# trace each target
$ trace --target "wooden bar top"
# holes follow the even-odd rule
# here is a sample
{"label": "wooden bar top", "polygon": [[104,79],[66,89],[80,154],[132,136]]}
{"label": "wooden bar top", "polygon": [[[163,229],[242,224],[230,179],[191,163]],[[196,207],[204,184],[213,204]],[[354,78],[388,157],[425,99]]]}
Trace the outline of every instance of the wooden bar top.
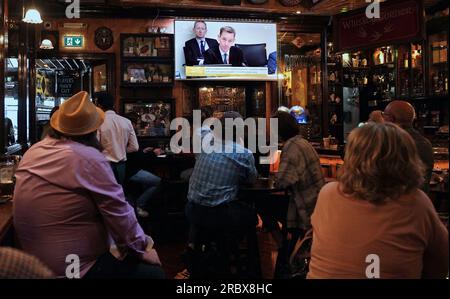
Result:
{"label": "wooden bar top", "polygon": [[12,201],[8,201],[8,202],[1,204],[0,205],[0,243],[1,243],[6,234],[11,227],[13,223],[13,206]]}

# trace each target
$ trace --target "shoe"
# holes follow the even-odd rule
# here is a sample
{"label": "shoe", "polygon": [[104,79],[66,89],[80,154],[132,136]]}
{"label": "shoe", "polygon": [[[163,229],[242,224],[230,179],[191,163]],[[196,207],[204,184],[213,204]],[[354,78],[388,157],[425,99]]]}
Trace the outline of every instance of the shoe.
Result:
{"label": "shoe", "polygon": [[173,278],[176,279],[189,279],[190,275],[189,271],[186,269],[184,269],[184,270],[176,274],[177,275]]}
{"label": "shoe", "polygon": [[141,208],[139,207],[137,207],[137,213],[139,217],[145,218],[149,216],[149,213]]}

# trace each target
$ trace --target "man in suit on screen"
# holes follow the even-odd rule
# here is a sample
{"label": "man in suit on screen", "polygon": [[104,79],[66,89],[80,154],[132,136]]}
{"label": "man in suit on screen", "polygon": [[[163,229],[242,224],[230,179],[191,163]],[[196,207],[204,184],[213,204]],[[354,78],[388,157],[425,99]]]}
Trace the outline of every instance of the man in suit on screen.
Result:
{"label": "man in suit on screen", "polygon": [[204,64],[229,64],[233,66],[246,66],[246,62],[242,50],[234,45],[236,34],[235,29],[229,26],[221,27],[218,39],[218,45],[207,50],[204,55]]}
{"label": "man in suit on screen", "polygon": [[184,48],[186,65],[190,66],[202,64],[204,59],[204,54],[209,48],[217,46],[218,42],[214,39],[208,38],[205,37],[207,32],[207,26],[205,22],[201,20],[195,21],[194,25],[193,30],[195,37],[185,42],[185,46]]}

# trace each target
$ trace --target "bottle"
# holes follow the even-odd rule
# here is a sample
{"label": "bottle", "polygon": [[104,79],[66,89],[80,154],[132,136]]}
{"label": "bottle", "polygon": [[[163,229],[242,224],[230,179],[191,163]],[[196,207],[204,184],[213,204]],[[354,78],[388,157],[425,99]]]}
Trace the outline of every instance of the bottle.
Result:
{"label": "bottle", "polygon": [[409,52],[405,52],[404,59],[404,68],[409,68]]}
{"label": "bottle", "polygon": [[384,50],[381,50],[379,53],[378,60],[379,58],[379,64],[384,64],[385,62],[385,55]]}
{"label": "bottle", "polygon": [[392,63],[393,61],[393,52],[391,48],[389,47],[388,46],[386,62],[388,63]]}

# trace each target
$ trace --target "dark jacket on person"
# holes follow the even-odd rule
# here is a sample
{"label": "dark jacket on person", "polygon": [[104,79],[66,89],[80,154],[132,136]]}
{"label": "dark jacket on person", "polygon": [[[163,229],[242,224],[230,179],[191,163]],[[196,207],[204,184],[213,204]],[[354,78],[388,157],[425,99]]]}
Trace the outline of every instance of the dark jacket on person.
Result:
{"label": "dark jacket on person", "polygon": [[426,170],[425,175],[425,179],[424,184],[421,189],[428,194],[429,190],[429,185],[433,170],[434,166],[434,159],[432,146],[430,141],[420,134],[418,131],[411,127],[406,127],[402,126],[410,135],[413,139],[416,145],[418,152],[420,158],[424,164]]}
{"label": "dark jacket on person", "polygon": [[11,119],[7,117],[6,116],[4,120],[5,124],[5,145],[8,146],[14,144],[15,142],[14,127]]}
{"label": "dark jacket on person", "polygon": [[[201,52],[199,44],[196,38],[193,38],[185,42],[185,57],[186,65],[189,66],[198,65],[199,63],[197,59],[199,58],[203,58],[203,54]],[[218,44],[217,40],[209,38],[205,38],[205,41],[208,46],[208,48],[210,48],[218,46]]]}
{"label": "dark jacket on person", "polygon": [[[232,46],[229,51],[228,64],[230,64],[233,66],[246,66],[246,62],[242,51],[239,47]],[[223,64],[223,59],[219,49],[219,45],[211,48],[206,51],[204,57],[205,59],[204,64]]]}

